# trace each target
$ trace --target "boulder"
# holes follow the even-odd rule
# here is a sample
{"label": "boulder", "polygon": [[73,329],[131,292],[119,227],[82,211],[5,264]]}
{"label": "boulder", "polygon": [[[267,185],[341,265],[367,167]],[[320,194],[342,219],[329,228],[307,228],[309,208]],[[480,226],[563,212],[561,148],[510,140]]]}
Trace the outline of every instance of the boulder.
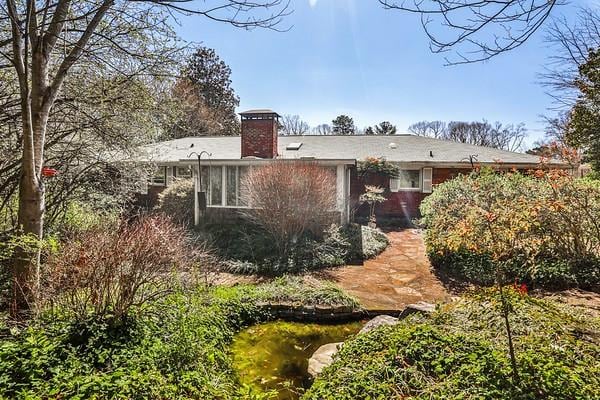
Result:
{"label": "boulder", "polygon": [[399,319],[388,315],[379,315],[367,322],[362,328],[359,332],[359,334],[363,334],[368,332],[378,327],[382,326],[391,325],[395,325],[399,323]]}
{"label": "boulder", "polygon": [[412,304],[407,305],[405,309],[401,312],[400,319],[414,313],[418,312],[426,314],[434,312],[436,307],[435,305],[427,302],[419,301],[419,302]]}
{"label": "boulder", "polygon": [[320,374],[324,368],[328,366],[333,362],[333,358],[343,344],[343,342],[338,342],[334,343],[331,343],[320,346],[312,355],[308,362],[308,372],[313,378]]}

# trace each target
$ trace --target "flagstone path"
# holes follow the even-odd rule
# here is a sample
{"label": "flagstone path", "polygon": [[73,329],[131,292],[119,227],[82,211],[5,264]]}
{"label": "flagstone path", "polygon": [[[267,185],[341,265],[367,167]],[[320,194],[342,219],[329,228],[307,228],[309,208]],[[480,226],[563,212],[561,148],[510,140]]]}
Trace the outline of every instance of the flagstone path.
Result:
{"label": "flagstone path", "polygon": [[431,271],[431,266],[427,256],[421,231],[414,229],[407,229],[386,233],[391,243],[380,255],[370,260],[365,261],[363,265],[349,266],[328,269],[318,272],[317,276],[333,281],[347,292],[359,299],[363,307],[368,310],[401,310],[408,304],[423,301],[433,303],[451,300],[451,296],[445,289],[439,280]]}

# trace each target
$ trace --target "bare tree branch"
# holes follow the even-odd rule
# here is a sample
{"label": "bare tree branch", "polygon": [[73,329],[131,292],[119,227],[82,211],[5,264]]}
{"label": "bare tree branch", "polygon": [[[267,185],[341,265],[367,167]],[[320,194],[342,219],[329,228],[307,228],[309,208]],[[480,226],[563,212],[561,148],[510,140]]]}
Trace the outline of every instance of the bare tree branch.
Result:
{"label": "bare tree branch", "polygon": [[430,49],[435,53],[444,53],[454,50],[454,56],[445,58],[447,64],[452,65],[484,61],[523,45],[545,22],[555,7],[564,3],[560,0],[377,0],[386,9],[420,14],[422,26],[430,41]]}

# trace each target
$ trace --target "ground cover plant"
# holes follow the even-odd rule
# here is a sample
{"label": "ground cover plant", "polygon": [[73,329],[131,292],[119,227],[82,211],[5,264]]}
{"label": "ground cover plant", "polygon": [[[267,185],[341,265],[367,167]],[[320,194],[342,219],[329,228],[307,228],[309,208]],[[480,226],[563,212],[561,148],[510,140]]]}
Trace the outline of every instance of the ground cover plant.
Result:
{"label": "ground cover plant", "polygon": [[413,316],[404,320],[398,326],[380,328],[346,342],[338,354],[336,361],[320,375],[302,399],[309,400],[384,399],[600,399],[600,321],[575,314],[563,306],[533,298],[521,292],[506,288],[505,293],[512,307],[511,322],[513,328],[517,361],[518,378],[514,379],[506,344],[502,316],[499,310],[502,306],[497,289],[491,289],[471,295],[453,304],[444,305],[431,316]]}
{"label": "ground cover plant", "polygon": [[426,228],[425,239],[430,259],[439,271],[469,282],[487,285],[494,283],[500,270],[505,282],[520,281],[530,285],[551,288],[578,287],[597,290],[600,283],[600,187],[593,181],[573,178],[557,171],[537,171],[534,176],[511,173],[498,174],[488,169],[455,178],[438,186],[432,195],[426,198],[421,205],[422,221]]}
{"label": "ground cover plant", "polygon": [[282,258],[275,249],[276,244],[271,239],[271,235],[260,226],[244,220],[240,220],[229,224],[215,224],[207,225],[201,228],[201,234],[211,242],[223,260],[222,264],[224,269],[230,272],[249,274],[257,273],[275,275],[313,270],[326,267],[343,265],[347,263],[358,262],[375,256],[383,251],[389,243],[385,234],[378,229],[354,224],[349,224],[345,226],[331,225],[319,236],[307,232],[294,242],[286,257]]}
{"label": "ground cover plant", "polygon": [[260,394],[240,384],[232,368],[229,347],[235,333],[243,327],[271,318],[259,305],[266,302],[300,302],[304,304],[355,305],[356,301],[327,284],[314,283],[305,287],[295,278],[281,278],[265,285],[241,285],[234,287],[199,288],[189,291],[179,291],[162,298],[128,310],[127,315],[117,318],[92,314],[75,318],[72,314],[59,307],[47,311],[24,327],[0,323],[0,398],[55,399],[63,398],[194,399],[250,399],[267,398],[268,394]]}

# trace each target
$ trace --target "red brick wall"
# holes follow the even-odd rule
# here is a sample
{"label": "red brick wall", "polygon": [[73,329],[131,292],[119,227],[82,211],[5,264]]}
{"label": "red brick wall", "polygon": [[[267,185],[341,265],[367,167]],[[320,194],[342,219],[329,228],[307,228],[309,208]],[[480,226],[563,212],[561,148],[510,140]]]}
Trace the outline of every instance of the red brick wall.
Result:
{"label": "red brick wall", "polygon": [[275,158],[277,155],[277,121],[274,119],[242,119],[241,124],[241,153],[242,157],[246,157],[251,156],[263,158]]}
{"label": "red brick wall", "polygon": [[[369,176],[366,180],[359,177],[355,169],[351,171],[351,186],[350,188],[351,208],[354,208],[355,216],[362,217],[368,216],[368,205],[358,205],[358,198],[364,191],[364,185],[370,185],[381,186],[385,188],[387,200],[378,206],[376,211],[377,217],[390,218],[414,218],[419,216],[419,207],[421,202],[428,194],[417,191],[409,191],[389,192],[389,180],[379,176]],[[464,168],[460,169],[456,168],[435,168],[434,166],[433,171],[432,182],[434,186],[453,178],[462,173],[463,174],[470,172],[470,169]]]}

